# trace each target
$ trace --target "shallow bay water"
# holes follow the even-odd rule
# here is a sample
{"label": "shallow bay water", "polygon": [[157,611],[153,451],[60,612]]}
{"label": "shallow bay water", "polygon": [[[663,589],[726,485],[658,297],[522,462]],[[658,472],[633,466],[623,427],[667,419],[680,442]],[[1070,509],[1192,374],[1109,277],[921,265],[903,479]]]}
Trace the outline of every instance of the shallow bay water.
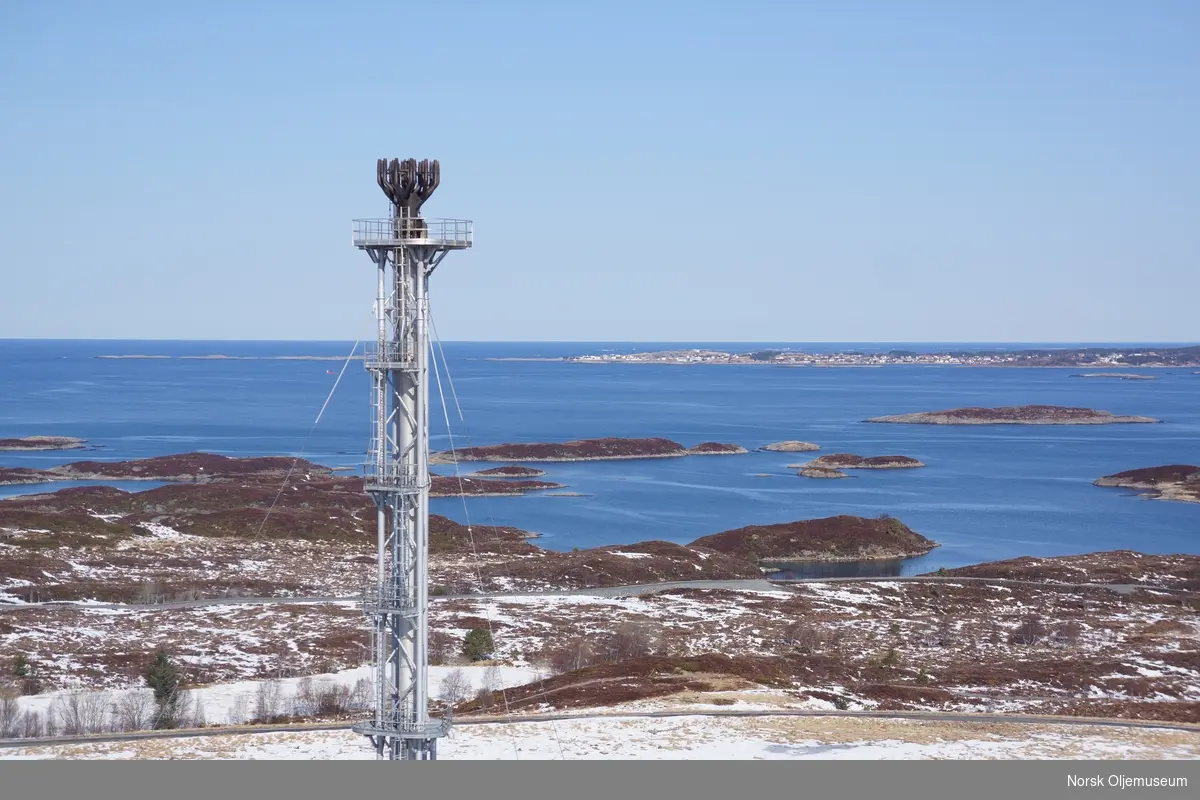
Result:
{"label": "shallow bay water", "polygon": [[[1154,553],[1200,552],[1200,506],[1143,500],[1125,491],[1091,486],[1093,478],[1120,470],[1170,463],[1200,463],[1200,376],[1189,369],[1138,370],[1158,380],[1130,381],[1073,378],[1081,369],[920,367],[808,368],[602,364],[493,360],[663,348],[674,345],[571,343],[445,343],[450,375],[439,376],[448,395],[444,410],[435,382],[431,390],[433,447],[451,446],[444,418],[449,415],[455,445],[615,436],[665,436],[689,446],[704,441],[735,442],[751,449],[786,438],[816,442],[827,452],[912,455],[929,465],[918,469],[854,471],[848,480],[801,479],[787,465],[806,461],[811,454],[751,452],[745,455],[544,464],[548,478],[583,496],[534,495],[504,498],[435,499],[432,511],[474,523],[515,525],[541,534],[540,546],[558,549],[659,539],[681,542],[733,527],[843,514],[895,516],[942,545],[925,557],[879,568],[904,574],[1022,555],[1056,555],[1122,548]],[[299,455],[334,467],[361,463],[369,432],[368,380],[360,362],[351,362],[318,425],[315,420],[341,368],[341,362],[244,357],[314,355],[344,359],[353,343],[32,341],[0,341],[0,437],[51,434],[85,437],[95,450],[0,453],[0,466],[44,467],[81,459],[123,459],[201,450],[236,456]],[[1029,403],[1073,405],[1158,417],[1164,424],[1099,426],[941,426],[868,424],[870,416],[973,405],[1012,405]],[[95,355],[232,355],[240,359],[99,359]],[[59,488],[68,484],[0,488],[0,496]],[[464,472],[493,465],[462,464]],[[125,481],[122,489],[150,488]],[[743,351],[760,345],[724,345]]]}

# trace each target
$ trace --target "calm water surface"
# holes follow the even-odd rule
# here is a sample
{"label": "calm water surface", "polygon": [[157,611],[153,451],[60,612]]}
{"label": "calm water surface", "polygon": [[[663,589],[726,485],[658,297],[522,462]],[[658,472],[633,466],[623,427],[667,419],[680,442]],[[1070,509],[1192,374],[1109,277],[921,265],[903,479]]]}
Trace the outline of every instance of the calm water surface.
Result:
{"label": "calm water surface", "polygon": [[[751,449],[782,438],[814,441],[827,452],[910,455],[928,463],[925,469],[857,472],[851,480],[823,481],[798,478],[786,465],[807,459],[806,454],[765,453],[620,462],[546,464],[547,477],[586,497],[486,498],[434,500],[433,511],[464,521],[513,525],[539,532],[544,547],[562,549],[657,539],[682,542],[732,527],[842,514],[894,516],[943,545],[927,557],[879,567],[904,574],[1022,555],[1055,555],[1123,548],[1155,553],[1200,552],[1200,506],[1140,500],[1123,491],[1090,486],[1100,474],[1166,463],[1200,463],[1200,376],[1187,369],[1153,370],[1155,382],[1071,378],[1080,370],[934,367],[822,368],[573,364],[488,360],[662,348],[672,345],[492,343],[447,343],[445,350],[466,423],[459,422],[452,397],[448,403],[456,445],[611,436],[666,436],[689,446],[705,440],[736,442]],[[368,438],[368,379],[359,361],[351,364],[318,425],[313,424],[342,364],[332,361],[97,359],[100,354],[347,355],[353,343],[0,341],[0,436],[55,434],[85,437],[99,450],[43,453],[0,453],[0,465],[42,467],[85,458],[123,459],[199,450],[237,456],[298,454],[332,466],[358,465]],[[963,427],[863,424],[869,416],[971,405],[1011,405],[1030,403],[1079,405],[1164,419],[1161,425],[1054,427]],[[434,448],[451,444],[434,386]],[[0,496],[58,487],[0,488]],[[121,483],[121,489],[150,488],[147,484]],[[717,345],[707,345],[742,350],[761,345]]]}

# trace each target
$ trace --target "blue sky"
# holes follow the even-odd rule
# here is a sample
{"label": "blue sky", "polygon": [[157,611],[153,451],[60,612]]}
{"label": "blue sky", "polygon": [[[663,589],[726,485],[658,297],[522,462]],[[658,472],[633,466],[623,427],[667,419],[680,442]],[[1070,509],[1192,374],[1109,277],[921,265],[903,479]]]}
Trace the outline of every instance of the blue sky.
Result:
{"label": "blue sky", "polygon": [[1196,341],[1200,287],[1200,5],[1188,0],[1015,2],[473,3],[97,3],[9,0],[0,4],[0,337],[352,339],[369,334],[374,268],[348,241],[351,218],[386,215],[387,203],[373,181],[376,157],[439,158],[444,177],[425,213],[475,220],[476,248],[448,258],[434,277],[433,310],[442,337],[461,340],[954,341]]}

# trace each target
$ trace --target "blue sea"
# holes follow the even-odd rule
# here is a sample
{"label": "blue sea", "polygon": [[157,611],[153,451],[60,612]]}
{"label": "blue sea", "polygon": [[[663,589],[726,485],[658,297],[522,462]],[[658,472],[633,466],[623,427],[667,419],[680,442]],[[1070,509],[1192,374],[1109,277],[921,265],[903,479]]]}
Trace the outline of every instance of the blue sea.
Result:
{"label": "blue sea", "polygon": [[[689,446],[713,439],[753,448],[782,439],[812,440],[828,452],[909,455],[926,462],[925,469],[856,472],[854,478],[831,481],[802,479],[785,465],[807,460],[807,454],[753,452],[748,455],[542,465],[551,479],[586,497],[530,496],[433,500],[432,511],[463,521],[516,526],[542,534],[541,546],[561,550],[656,539],[685,543],[703,535],[741,526],[846,514],[896,517],[943,545],[924,558],[870,568],[908,574],[1024,555],[1049,556],[1115,549],[1160,553],[1200,553],[1200,506],[1139,499],[1128,492],[1091,486],[1097,476],[1136,467],[1200,462],[1200,376],[1189,369],[1140,370],[1157,381],[1074,379],[1077,369],[926,367],[810,368],[593,364],[492,360],[691,347],[738,350],[788,347],[813,351],[1009,347],[997,344],[593,343],[445,343],[447,406],[432,385],[434,448],[492,443],[599,437],[665,436]],[[125,459],[199,450],[235,456],[298,455],[332,466],[359,466],[369,437],[368,377],[359,361],[351,362],[317,422],[343,365],[340,361],[144,359],[99,359],[98,355],[348,356],[353,342],[197,342],[0,340],[0,437],[45,434],[83,437],[96,450],[0,454],[0,466],[46,467],[79,459]],[[943,427],[866,424],[866,417],[970,405],[1013,405],[1031,403],[1075,405],[1162,418],[1164,425]],[[67,485],[0,487],[0,497]],[[123,483],[126,491],[150,488],[146,483]]]}

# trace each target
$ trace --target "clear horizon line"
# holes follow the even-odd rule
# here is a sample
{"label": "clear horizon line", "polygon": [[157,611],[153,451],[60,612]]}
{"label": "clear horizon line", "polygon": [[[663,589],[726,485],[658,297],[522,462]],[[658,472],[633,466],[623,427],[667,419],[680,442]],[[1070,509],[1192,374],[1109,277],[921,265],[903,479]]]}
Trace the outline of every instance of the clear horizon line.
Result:
{"label": "clear horizon line", "polygon": [[[1094,346],[1115,344],[1135,345],[1200,346],[1200,341],[1135,340],[982,340],[960,339],[906,340],[851,340],[829,339],[794,340],[746,339],[694,339],[666,340],[622,339],[443,339],[442,343],[487,344],[848,344],[994,344],[1017,345],[1053,344]],[[235,343],[319,343],[342,344],[356,341],[351,339],[253,338],[164,338],[141,337],[0,337],[0,342],[158,342],[201,343],[212,342]]]}

